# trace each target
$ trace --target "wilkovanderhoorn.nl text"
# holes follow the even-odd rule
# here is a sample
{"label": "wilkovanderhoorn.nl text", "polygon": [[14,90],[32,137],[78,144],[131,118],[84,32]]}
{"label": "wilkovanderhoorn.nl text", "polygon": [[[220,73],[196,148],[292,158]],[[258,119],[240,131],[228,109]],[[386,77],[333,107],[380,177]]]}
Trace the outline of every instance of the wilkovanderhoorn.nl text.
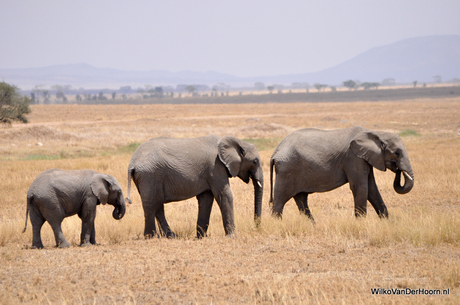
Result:
{"label": "wilkovanderhoorn.nl text", "polygon": [[371,293],[374,295],[449,295],[450,291],[450,289],[428,289],[420,288],[416,289],[406,288],[392,288],[388,289],[384,288],[371,288]]}

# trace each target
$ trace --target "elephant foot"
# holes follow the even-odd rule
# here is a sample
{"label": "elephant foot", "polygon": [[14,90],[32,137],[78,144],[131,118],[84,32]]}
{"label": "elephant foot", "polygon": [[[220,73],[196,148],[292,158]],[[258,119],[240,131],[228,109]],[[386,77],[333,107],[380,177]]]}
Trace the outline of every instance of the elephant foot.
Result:
{"label": "elephant foot", "polygon": [[389,217],[387,209],[386,209],[382,211],[380,211],[379,210],[378,215],[380,219],[388,219]]}
{"label": "elephant foot", "polygon": [[71,246],[69,242],[66,241],[64,242],[59,243],[56,247],[61,248],[69,248]]}
{"label": "elephant foot", "polygon": [[226,234],[226,237],[232,239],[236,239],[237,237],[236,233],[233,232],[231,233]]}
{"label": "elephant foot", "polygon": [[156,233],[150,234],[152,233],[146,234],[144,234],[144,238],[147,239],[151,239],[157,237],[165,236],[166,238],[171,239],[178,238],[179,236],[174,233],[175,232],[170,231],[165,234],[160,235]]}
{"label": "elephant foot", "polygon": [[44,246],[41,244],[37,244],[39,245],[32,245],[31,249],[44,249]]}
{"label": "elephant foot", "polygon": [[310,212],[309,211],[307,212],[301,213],[303,214],[308,217],[308,218],[312,224],[315,224],[315,222],[314,218]]}
{"label": "elephant foot", "polygon": [[173,239],[178,238],[180,237],[173,232],[171,231],[167,233],[166,236],[168,239]]}
{"label": "elephant foot", "polygon": [[355,218],[359,219],[360,218],[365,218],[367,215],[367,210],[359,208],[355,208]]}
{"label": "elephant foot", "polygon": [[86,243],[81,243],[80,246],[83,247],[97,246],[98,245],[97,243],[93,243],[85,242]]}
{"label": "elephant foot", "polygon": [[196,239],[201,239],[208,236],[207,235],[206,233],[198,232],[197,231]]}
{"label": "elephant foot", "polygon": [[156,234],[144,234],[144,239],[151,239],[157,236]]}

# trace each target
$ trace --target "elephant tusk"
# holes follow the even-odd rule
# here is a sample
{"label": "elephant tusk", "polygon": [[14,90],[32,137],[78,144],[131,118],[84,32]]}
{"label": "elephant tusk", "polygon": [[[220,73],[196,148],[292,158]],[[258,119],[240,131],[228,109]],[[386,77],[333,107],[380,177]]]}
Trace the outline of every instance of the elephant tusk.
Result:
{"label": "elephant tusk", "polygon": [[406,171],[402,171],[405,176],[412,181],[413,181],[413,179]]}
{"label": "elephant tusk", "polygon": [[257,179],[257,183],[259,187],[262,187],[262,185],[260,181],[258,180]]}

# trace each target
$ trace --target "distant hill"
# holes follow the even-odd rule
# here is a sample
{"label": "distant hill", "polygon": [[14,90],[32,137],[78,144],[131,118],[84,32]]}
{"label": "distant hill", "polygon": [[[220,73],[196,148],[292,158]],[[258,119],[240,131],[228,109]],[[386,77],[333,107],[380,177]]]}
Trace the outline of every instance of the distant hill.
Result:
{"label": "distant hill", "polygon": [[37,85],[49,86],[54,85],[70,85],[74,88],[112,88],[117,89],[121,86],[143,87],[145,84],[160,85],[197,84],[215,85],[220,82],[236,87],[253,86],[255,82],[263,82],[267,85],[274,84],[280,84],[289,85],[295,82],[305,82],[310,84],[319,83],[330,85],[341,85],[343,81],[350,79],[365,82],[381,82],[385,79],[394,79],[396,83],[425,82],[434,82],[434,76],[440,76],[443,81],[450,81],[454,79],[460,79],[460,36],[456,35],[449,36],[431,36],[406,39],[389,45],[373,48],[339,65],[314,73],[271,76],[248,77],[244,78],[212,71],[204,72],[183,71],[174,73],[166,71],[125,71],[113,69],[101,69],[85,64],[60,65],[40,68],[18,69],[0,69],[0,78],[6,82],[14,84],[24,90],[33,88]]}
{"label": "distant hill", "polygon": [[431,36],[406,39],[389,45],[373,48],[339,65],[314,73],[280,76],[275,79],[287,83],[301,81],[299,82],[322,83],[331,85],[336,84],[340,84],[344,81],[349,79],[356,80],[363,82],[381,82],[382,80],[392,78],[398,83],[407,83],[415,81],[422,82],[434,82],[434,76],[440,76],[443,81],[450,81],[455,78],[460,79],[460,36],[456,35],[450,36]]}
{"label": "distant hill", "polygon": [[37,85],[51,86],[56,84],[63,85],[70,85],[74,88],[111,88],[118,89],[119,87],[128,85],[138,87],[142,87],[147,84],[156,85],[173,85],[174,87],[179,84],[214,84],[220,82],[225,82],[232,83],[238,80],[238,77],[211,71],[205,72],[182,71],[175,73],[160,70],[144,71],[127,71],[105,68],[96,68],[90,65],[83,63],[78,64],[60,65],[39,68],[17,69],[0,69],[0,78],[6,82],[14,84],[24,90],[33,88]]}

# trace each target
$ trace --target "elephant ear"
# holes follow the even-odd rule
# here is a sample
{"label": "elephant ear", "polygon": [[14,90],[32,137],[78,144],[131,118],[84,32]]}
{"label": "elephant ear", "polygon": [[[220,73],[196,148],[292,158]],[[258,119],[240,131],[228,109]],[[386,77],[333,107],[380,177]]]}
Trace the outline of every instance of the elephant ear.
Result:
{"label": "elephant ear", "polygon": [[241,142],[238,138],[230,136],[224,136],[219,140],[218,145],[218,152],[219,158],[226,166],[231,176],[232,177],[236,177],[239,172],[242,160],[242,156],[244,155],[244,150],[242,147]]}
{"label": "elephant ear", "polygon": [[109,181],[101,174],[95,174],[92,178],[90,185],[93,193],[98,199],[100,203],[104,205],[107,203],[110,190],[111,186]]}
{"label": "elephant ear", "polygon": [[355,155],[365,160],[374,167],[382,171],[386,171],[384,156],[384,144],[380,139],[377,134],[369,131],[364,131],[357,134],[353,139],[350,144],[351,148]]}

